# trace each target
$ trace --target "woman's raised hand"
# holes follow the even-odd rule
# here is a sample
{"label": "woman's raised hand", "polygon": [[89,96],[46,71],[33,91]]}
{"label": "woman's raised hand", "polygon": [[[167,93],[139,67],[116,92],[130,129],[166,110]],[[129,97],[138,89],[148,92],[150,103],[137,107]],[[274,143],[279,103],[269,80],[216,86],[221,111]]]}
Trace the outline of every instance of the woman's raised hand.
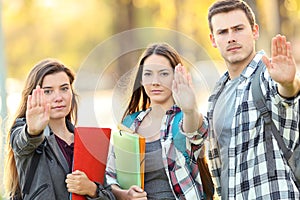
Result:
{"label": "woman's raised hand", "polygon": [[186,71],[185,67],[180,64],[179,64],[175,67],[175,71],[174,78],[172,87],[174,102],[175,100],[176,105],[178,105],[184,113],[187,113],[192,112],[196,109],[197,111],[197,106],[195,94],[192,86],[192,82],[190,74]]}
{"label": "woman's raised hand", "polygon": [[39,84],[32,92],[32,94],[28,96],[27,103],[26,116],[27,128],[27,132],[31,135],[37,135],[41,133],[47,125],[49,123],[50,117],[50,105],[45,101],[44,90],[40,88]]}

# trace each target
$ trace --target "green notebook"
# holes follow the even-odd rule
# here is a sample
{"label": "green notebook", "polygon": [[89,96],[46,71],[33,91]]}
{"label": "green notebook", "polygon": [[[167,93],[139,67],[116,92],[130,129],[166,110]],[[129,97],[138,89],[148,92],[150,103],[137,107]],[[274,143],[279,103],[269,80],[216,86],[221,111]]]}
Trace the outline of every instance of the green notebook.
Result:
{"label": "green notebook", "polygon": [[129,189],[132,185],[136,185],[142,188],[144,187],[144,165],[145,143],[145,138],[137,134],[133,134],[125,131],[118,131],[113,133],[113,137],[115,156],[116,168],[117,178],[118,182],[123,189]]}

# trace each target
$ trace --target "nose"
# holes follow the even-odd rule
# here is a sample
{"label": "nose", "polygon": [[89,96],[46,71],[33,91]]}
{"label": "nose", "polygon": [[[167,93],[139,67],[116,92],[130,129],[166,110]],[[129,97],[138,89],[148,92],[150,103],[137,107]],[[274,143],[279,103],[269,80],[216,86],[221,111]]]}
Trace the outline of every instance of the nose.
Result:
{"label": "nose", "polygon": [[56,91],[55,94],[54,98],[56,99],[54,99],[55,101],[56,102],[61,102],[63,98],[62,99],[62,94],[58,91]]}
{"label": "nose", "polygon": [[156,75],[155,74],[152,80],[152,85],[155,86],[159,86],[160,85],[160,81],[158,76]]}
{"label": "nose", "polygon": [[235,35],[233,31],[229,31],[228,38],[227,40],[228,44],[233,43],[235,43],[236,42]]}

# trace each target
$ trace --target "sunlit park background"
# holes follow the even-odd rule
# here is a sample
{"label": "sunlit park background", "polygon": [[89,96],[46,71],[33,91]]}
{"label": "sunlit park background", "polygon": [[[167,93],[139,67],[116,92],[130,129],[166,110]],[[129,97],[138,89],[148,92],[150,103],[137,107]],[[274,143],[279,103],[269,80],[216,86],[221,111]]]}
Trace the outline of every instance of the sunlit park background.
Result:
{"label": "sunlit park background", "polygon": [[[192,73],[194,85],[199,98],[199,109],[205,114],[207,98],[216,80],[225,69],[221,58],[217,50],[212,47],[209,38],[209,32],[207,20],[207,11],[213,0],[75,0],[0,0],[0,102],[1,108],[0,153],[0,194],[4,194],[3,180],[3,161],[5,154],[5,148],[7,129],[16,110],[27,73],[39,60],[50,57],[59,59],[77,73],[75,88],[80,96],[79,119],[78,126],[91,126],[110,127],[114,129],[119,121],[128,98],[126,94],[130,80],[128,79],[142,51],[149,43],[165,41],[175,47],[182,56],[185,64]],[[247,0],[257,16],[257,21],[260,26],[260,38],[257,43],[257,49],[264,49],[269,55],[271,38],[278,33],[285,34],[292,43],[296,62],[300,64],[300,0]]]}

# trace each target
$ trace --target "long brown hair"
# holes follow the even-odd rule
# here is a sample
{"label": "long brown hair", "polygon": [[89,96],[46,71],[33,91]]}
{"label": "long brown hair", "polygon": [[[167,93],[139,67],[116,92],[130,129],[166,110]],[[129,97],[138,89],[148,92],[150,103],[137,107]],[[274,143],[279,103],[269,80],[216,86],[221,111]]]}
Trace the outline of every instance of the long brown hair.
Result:
{"label": "long brown hair", "polygon": [[175,69],[176,65],[180,63],[182,64],[181,58],[174,48],[169,45],[170,44],[164,43],[154,43],[149,45],[141,56],[137,65],[138,69],[136,75],[133,87],[132,95],[127,108],[124,113],[122,120],[129,114],[131,114],[138,111],[145,110],[149,107],[151,102],[150,99],[146,93],[144,88],[141,84],[144,61],[150,56],[153,55],[158,55],[163,56],[168,59],[170,63],[172,68]]}
{"label": "long brown hair", "polygon": [[54,74],[60,72],[65,72],[69,78],[73,96],[72,95],[72,100],[70,113],[66,117],[66,119],[75,124],[77,123],[77,111],[78,107],[77,100],[77,95],[74,90],[72,84],[75,78],[75,74],[68,68],[63,65],[60,61],[53,59],[45,59],[36,64],[32,69],[28,75],[26,80],[24,88],[22,92],[21,100],[17,111],[11,126],[8,131],[7,140],[6,147],[7,145],[7,151],[5,163],[5,167],[4,180],[6,192],[8,196],[14,196],[17,192],[20,196],[20,190],[17,171],[16,164],[13,151],[10,144],[10,133],[11,129],[17,118],[23,118],[25,117],[27,101],[28,97],[36,87],[38,85],[42,86],[45,75]]}
{"label": "long brown hair", "polygon": [[214,186],[210,172],[208,166],[207,160],[205,154],[205,146],[203,146],[201,150],[201,152],[197,160],[198,170],[199,168],[201,180],[203,188],[204,193],[206,198],[204,199],[210,200],[214,198]]}

